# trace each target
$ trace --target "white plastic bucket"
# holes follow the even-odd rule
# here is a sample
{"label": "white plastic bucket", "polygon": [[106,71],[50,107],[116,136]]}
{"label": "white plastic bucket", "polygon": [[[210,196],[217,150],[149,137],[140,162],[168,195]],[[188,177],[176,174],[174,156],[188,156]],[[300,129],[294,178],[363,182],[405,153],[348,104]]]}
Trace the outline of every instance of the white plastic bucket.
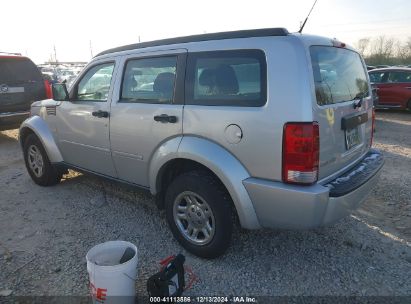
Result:
{"label": "white plastic bucket", "polygon": [[[86,256],[87,264],[87,270],[89,274],[90,286],[90,291],[93,299],[93,303],[135,303],[135,282],[137,275],[137,265],[138,261],[137,254],[137,248],[134,244],[124,241],[110,241],[95,246],[89,250]],[[124,263],[120,264],[120,260],[127,248],[134,250],[134,256]]]}

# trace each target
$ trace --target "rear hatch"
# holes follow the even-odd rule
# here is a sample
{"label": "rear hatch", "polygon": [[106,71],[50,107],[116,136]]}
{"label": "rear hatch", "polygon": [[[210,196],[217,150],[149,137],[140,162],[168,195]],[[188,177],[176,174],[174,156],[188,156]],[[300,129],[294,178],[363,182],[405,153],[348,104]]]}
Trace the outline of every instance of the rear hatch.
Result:
{"label": "rear hatch", "polygon": [[309,51],[310,53],[315,91],[315,97],[313,105],[314,120],[318,122],[320,127],[320,148],[319,171],[319,180],[334,176],[354,164],[370,149],[372,132],[372,101],[366,69],[360,55],[354,51],[343,47],[323,46],[310,46]]}
{"label": "rear hatch", "polygon": [[31,103],[35,101],[45,99],[46,97],[44,81],[40,72],[34,63],[29,59],[25,57],[15,56],[0,56],[0,113],[16,112],[29,111]]}

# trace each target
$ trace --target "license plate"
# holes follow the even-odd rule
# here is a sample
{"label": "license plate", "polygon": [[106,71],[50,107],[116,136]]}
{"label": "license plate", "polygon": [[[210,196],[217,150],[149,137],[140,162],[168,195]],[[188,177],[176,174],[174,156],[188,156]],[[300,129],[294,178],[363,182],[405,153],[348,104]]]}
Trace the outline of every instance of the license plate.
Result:
{"label": "license plate", "polygon": [[345,130],[345,136],[346,146],[347,150],[348,150],[357,145],[360,144],[360,138],[358,128],[357,126],[356,128]]}

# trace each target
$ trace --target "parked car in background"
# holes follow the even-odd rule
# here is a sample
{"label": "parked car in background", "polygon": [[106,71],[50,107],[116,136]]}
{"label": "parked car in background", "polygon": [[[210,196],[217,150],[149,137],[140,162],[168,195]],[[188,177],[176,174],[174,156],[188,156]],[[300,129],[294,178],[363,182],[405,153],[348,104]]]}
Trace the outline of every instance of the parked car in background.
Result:
{"label": "parked car in background", "polygon": [[376,67],[377,69],[382,68],[388,68],[391,66],[387,65],[377,65]]}
{"label": "parked car in background", "polygon": [[38,67],[42,72],[45,79],[47,79],[53,83],[60,82],[65,82],[69,88],[77,76],[84,66],[84,65],[77,63],[73,63],[67,62],[65,63],[46,63],[38,65]]}
{"label": "parked car in background", "polygon": [[76,76],[76,75],[73,70],[67,69],[63,69],[59,71],[59,73],[58,78],[59,82],[66,82],[70,79]]}
{"label": "parked car in background", "polygon": [[361,55],[344,43],[324,37],[288,33],[284,28],[275,28],[199,35],[135,44],[108,50],[94,57],[68,91],[64,83],[52,85],[54,98],[32,104],[32,116],[23,123],[20,129],[20,139],[28,172],[36,184],[46,186],[58,184],[67,168],[89,172],[150,190],[160,208],[164,208],[171,231],[184,248],[199,256],[211,258],[222,254],[229,246],[236,213],[242,227],[248,229],[270,228],[307,229],[330,224],[348,215],[359,206],[376,184],[384,162],[382,154],[372,147],[374,117],[371,90]]}
{"label": "parked car in background", "polygon": [[54,68],[50,66],[38,65],[38,67],[42,73],[51,73],[55,75],[56,73],[56,72],[55,68]]}
{"label": "parked car in background", "polygon": [[377,86],[375,84],[371,83],[371,89],[373,101],[374,107],[377,107],[379,103],[378,90]]}
{"label": "parked car in background", "polygon": [[372,70],[376,68],[375,66],[371,66],[367,65],[367,70]]}
{"label": "parked car in background", "polygon": [[384,69],[378,69],[369,71],[370,81],[374,87],[376,87],[379,99],[377,107],[384,108],[390,108],[407,109],[411,110],[411,68],[386,68]]}
{"label": "parked car in background", "polygon": [[4,130],[16,128],[29,116],[30,107],[33,102],[47,98],[51,98],[51,88],[48,82],[44,80],[41,73],[34,63],[29,58],[16,54],[4,53],[0,53],[0,130]]}
{"label": "parked car in background", "polygon": [[47,80],[51,83],[56,83],[58,82],[57,78],[55,74],[51,72],[42,72],[43,78],[43,79]]}

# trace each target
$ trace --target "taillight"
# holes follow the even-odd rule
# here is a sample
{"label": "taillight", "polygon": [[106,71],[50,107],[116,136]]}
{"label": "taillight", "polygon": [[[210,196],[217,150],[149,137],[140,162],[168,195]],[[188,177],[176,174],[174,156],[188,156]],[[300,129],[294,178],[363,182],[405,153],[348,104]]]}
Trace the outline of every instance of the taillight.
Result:
{"label": "taillight", "polygon": [[371,136],[370,147],[372,146],[374,133],[375,129],[375,110],[373,107],[372,112],[372,123]]}
{"label": "taillight", "polygon": [[44,80],[44,84],[45,88],[46,96],[47,99],[51,99],[53,98],[52,93],[52,88],[51,84],[48,80]]}
{"label": "taillight", "polygon": [[283,181],[288,183],[305,184],[310,184],[314,183],[318,180],[319,160],[319,126],[317,122],[311,122],[309,123],[287,123],[284,125],[283,136],[283,152],[282,175]]}

